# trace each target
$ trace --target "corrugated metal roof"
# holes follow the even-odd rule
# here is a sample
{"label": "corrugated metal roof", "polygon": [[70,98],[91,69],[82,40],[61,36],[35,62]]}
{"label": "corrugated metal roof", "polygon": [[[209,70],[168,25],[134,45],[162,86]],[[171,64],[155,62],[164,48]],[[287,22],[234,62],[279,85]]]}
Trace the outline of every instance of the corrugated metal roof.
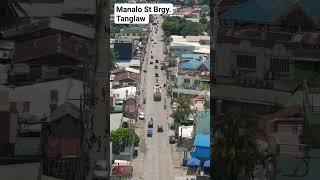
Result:
{"label": "corrugated metal roof", "polygon": [[111,113],[110,116],[110,133],[113,129],[114,130],[118,129],[121,125],[121,123],[122,113]]}
{"label": "corrugated metal roof", "polygon": [[[74,60],[79,62],[83,62],[87,61],[89,56],[88,53],[88,44],[77,38],[76,37],[66,38],[59,35],[51,35],[49,36],[19,43],[16,43],[15,50],[12,59],[13,63],[19,63],[26,62],[39,59],[43,60],[47,59],[45,57],[56,55],[58,54],[66,56]],[[52,62],[55,63],[57,62]]]}

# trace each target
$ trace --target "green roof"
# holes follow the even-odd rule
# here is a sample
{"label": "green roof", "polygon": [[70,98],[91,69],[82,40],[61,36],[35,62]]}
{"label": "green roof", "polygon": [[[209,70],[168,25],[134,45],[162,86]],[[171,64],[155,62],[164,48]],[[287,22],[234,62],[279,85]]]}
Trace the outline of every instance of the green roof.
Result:
{"label": "green roof", "polygon": [[122,113],[111,113],[110,116],[110,132],[113,130],[115,130],[119,128],[121,124]]}
{"label": "green roof", "polygon": [[15,151],[15,155],[19,156],[30,155],[40,155],[41,144],[40,137],[18,137],[16,138]]}
{"label": "green roof", "polygon": [[312,149],[309,153],[310,158],[306,159],[301,158],[279,157],[277,159],[277,175],[276,180],[314,180],[319,178],[318,166],[320,165],[320,149]]}

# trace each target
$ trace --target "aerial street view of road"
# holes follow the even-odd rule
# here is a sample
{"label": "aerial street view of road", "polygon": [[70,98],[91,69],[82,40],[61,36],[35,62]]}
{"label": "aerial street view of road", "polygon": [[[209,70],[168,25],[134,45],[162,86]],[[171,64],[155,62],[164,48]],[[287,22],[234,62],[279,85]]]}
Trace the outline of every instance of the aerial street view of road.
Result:
{"label": "aerial street view of road", "polygon": [[[170,145],[168,139],[170,130],[168,126],[169,122],[167,120],[169,115],[167,110],[165,109],[165,104],[167,101],[166,91],[164,85],[166,82],[166,78],[164,72],[160,67],[160,60],[164,59],[164,44],[162,40],[162,36],[163,32],[161,28],[161,24],[164,19],[160,16],[156,16],[159,23],[153,26],[150,35],[149,41],[147,45],[145,59],[142,67],[146,70],[141,75],[141,81],[140,85],[142,93],[140,97],[141,101],[145,98],[146,101],[143,107],[145,117],[144,128],[144,134],[141,134],[141,147],[145,147],[141,150],[144,157],[138,166],[143,169],[135,169],[134,175],[138,173],[139,177],[132,177],[135,179],[151,179],[156,180],[169,179],[173,179],[172,170],[173,166],[172,161]],[[154,101],[154,89],[157,84],[161,90],[161,101]],[[152,117],[153,123],[153,131],[151,137],[147,137],[148,124]],[[157,126],[163,126],[163,132],[157,132]],[[144,174],[139,174],[140,170]]]}

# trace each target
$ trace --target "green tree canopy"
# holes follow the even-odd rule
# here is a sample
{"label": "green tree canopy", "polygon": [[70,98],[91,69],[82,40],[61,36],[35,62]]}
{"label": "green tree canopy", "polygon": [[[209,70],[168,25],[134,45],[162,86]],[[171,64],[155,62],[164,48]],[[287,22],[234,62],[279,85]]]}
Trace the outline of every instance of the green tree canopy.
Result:
{"label": "green tree canopy", "polygon": [[122,151],[123,151],[125,147],[131,144],[132,143],[128,141],[131,140],[128,138],[134,136],[134,146],[136,147],[139,145],[140,139],[138,135],[131,129],[127,128],[119,128],[117,129],[112,131],[111,134],[111,140],[113,149],[113,153],[117,154]]}
{"label": "green tree canopy", "polygon": [[215,165],[213,172],[217,179],[231,179],[236,180],[244,178],[245,179],[249,179],[252,177],[252,173],[257,164],[263,164],[265,156],[258,149],[256,142],[257,124],[257,120],[256,116],[250,114],[242,113],[232,112],[226,114],[222,116],[217,117],[213,123],[213,129],[215,136],[214,143],[215,141],[215,148],[213,160]]}
{"label": "green tree canopy", "polygon": [[175,120],[175,124],[176,123],[180,124],[182,122],[186,122],[186,121],[191,113],[193,113],[193,111],[190,107],[190,97],[182,95],[177,99],[176,104],[177,102],[177,107],[175,111],[173,112],[173,116]]}
{"label": "green tree canopy", "polygon": [[166,17],[162,25],[162,28],[167,36],[174,35],[186,36],[191,35],[200,35],[205,30],[205,26],[203,24],[186,20],[184,17]]}

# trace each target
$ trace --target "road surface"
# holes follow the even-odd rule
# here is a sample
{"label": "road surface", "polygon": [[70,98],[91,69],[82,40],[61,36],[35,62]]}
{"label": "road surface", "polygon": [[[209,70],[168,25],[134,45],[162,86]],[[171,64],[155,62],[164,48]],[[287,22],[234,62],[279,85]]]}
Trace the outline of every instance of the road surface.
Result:
{"label": "road surface", "polygon": [[[163,33],[160,26],[163,20],[160,15],[156,17],[159,21],[158,27],[158,31],[159,32],[155,33],[155,24],[150,35],[150,38],[155,40],[156,44],[154,44],[154,41],[151,41],[147,50],[146,55],[147,59],[146,64],[147,73],[144,74],[145,82],[143,86],[144,94],[146,98],[145,121],[145,130],[147,130],[147,126],[150,119],[152,117],[154,122],[153,135],[152,137],[145,137],[144,171],[144,180],[173,180],[172,173],[172,158],[171,149],[168,140],[169,133],[169,129],[167,119],[168,115],[166,110],[164,108],[165,98],[167,98],[165,90],[163,86],[166,80],[163,71],[159,68],[161,67],[160,62],[165,56],[163,53],[163,48],[162,35]],[[155,73],[159,73],[159,80],[162,94],[161,101],[153,101],[153,95],[155,83]],[[165,132],[159,133],[157,132],[157,125],[162,125]],[[155,62],[156,59],[159,60],[159,64]],[[159,69],[155,69],[155,65],[157,65]],[[149,64],[151,60],[154,64]],[[151,55],[154,56],[152,60]]]}

